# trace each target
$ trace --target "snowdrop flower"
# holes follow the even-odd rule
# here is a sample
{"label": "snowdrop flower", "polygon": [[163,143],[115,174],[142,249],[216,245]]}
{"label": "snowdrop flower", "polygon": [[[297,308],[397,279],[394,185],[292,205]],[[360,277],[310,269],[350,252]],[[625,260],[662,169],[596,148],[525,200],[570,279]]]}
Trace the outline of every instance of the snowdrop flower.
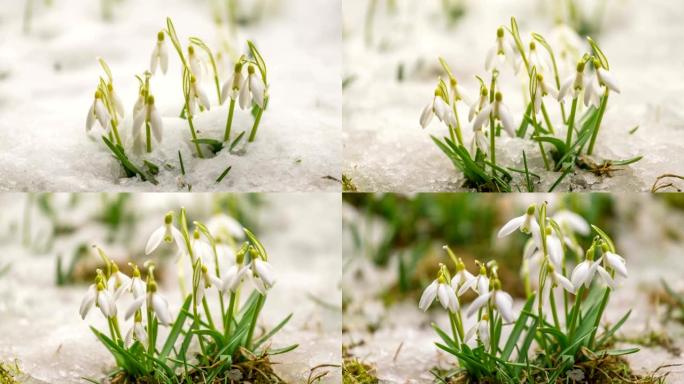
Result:
{"label": "snowdrop flower", "polygon": [[557,222],[564,231],[569,230],[575,233],[586,236],[590,233],[590,227],[587,221],[581,216],[571,211],[565,210],[560,210],[553,215],[553,220]]}
{"label": "snowdrop flower", "polygon": [[112,318],[116,316],[117,312],[117,308],[115,302],[110,293],[105,287],[100,277],[98,277],[95,284],[90,285],[81,303],[79,312],[83,320],[94,305],[99,308],[104,316],[108,318]]}
{"label": "snowdrop flower", "polygon": [[131,263],[129,264],[133,269],[133,276],[130,281],[129,288],[130,286],[130,291],[135,299],[138,299],[146,294],[146,284],[142,281],[140,272],[137,265]]}
{"label": "snowdrop flower", "polygon": [[556,88],[550,85],[545,81],[544,76],[540,73],[536,73],[536,87],[534,99],[534,108],[535,114],[539,114],[542,105],[543,97],[549,95],[555,99],[557,99],[558,95]]}
{"label": "snowdrop flower", "polygon": [[475,292],[481,295],[489,291],[490,280],[487,276],[487,270],[485,265],[480,263],[476,261],[480,267],[480,270],[478,275],[462,284],[460,288],[457,292],[457,296],[462,296],[468,289],[472,289]]}
{"label": "snowdrop flower", "polygon": [[603,254],[603,259],[605,264],[610,267],[619,275],[625,278],[629,277],[628,276],[625,259],[619,255],[607,250]]}
{"label": "snowdrop flower", "polygon": [[451,97],[451,105],[454,107],[457,101],[462,100],[466,105],[470,105],[473,101],[467,95],[466,91],[457,81],[454,77],[450,77],[449,89]]}
{"label": "snowdrop flower", "polygon": [[200,260],[207,261],[211,260],[213,255],[213,251],[211,245],[206,241],[201,238],[201,234],[199,230],[195,229],[192,239],[190,241],[195,257],[199,258]]}
{"label": "snowdrop flower", "polygon": [[152,53],[150,61],[150,73],[155,74],[158,66],[161,67],[162,73],[166,74],[168,67],[168,54],[166,46],[164,43],[165,35],[163,31],[160,31],[157,35],[157,41]]}
{"label": "snowdrop flower", "polygon": [[111,294],[113,295],[114,299],[118,299],[124,291],[130,288],[131,278],[126,275],[120,271],[116,263],[111,263],[112,272],[110,277],[107,282],[107,287]]}
{"label": "snowdrop flower", "polygon": [[478,99],[470,105],[468,120],[469,122],[472,121],[475,116],[486,106],[489,101],[487,88],[483,85],[480,89],[480,94]]}
{"label": "snowdrop flower", "polygon": [[141,112],[142,112],[146,105],[146,99],[147,101],[146,93],[145,89],[141,88],[139,92],[138,97],[135,104],[134,105],[133,109],[133,113],[134,119]]}
{"label": "snowdrop flower", "polygon": [[420,124],[423,129],[427,127],[432,120],[433,116],[437,116],[439,120],[453,127],[457,125],[453,112],[449,106],[442,97],[439,90],[435,90],[434,96],[432,100],[423,110],[420,117]]}
{"label": "snowdrop flower", "polygon": [[193,46],[189,44],[188,49],[188,62],[192,73],[199,81],[203,77],[205,69],[204,64],[197,55]]}
{"label": "snowdrop flower", "polygon": [[261,258],[257,257],[251,262],[253,280],[256,288],[261,294],[265,296],[267,292],[275,283],[275,273],[271,264]]}
{"label": "snowdrop flower", "polygon": [[506,323],[510,323],[514,321],[515,316],[512,308],[513,302],[511,295],[501,289],[501,282],[497,279],[493,279],[491,283],[492,285],[492,290],[477,297],[471,304],[466,312],[466,316],[470,317],[486,304],[489,303],[500,313]]}
{"label": "snowdrop flower", "polygon": [[248,75],[244,80],[239,93],[239,100],[240,108],[244,110],[249,107],[254,103],[262,109],[264,108],[265,87],[260,76],[256,74],[254,66],[250,64],[248,67]]}
{"label": "snowdrop flower", "polygon": [[527,56],[529,60],[530,70],[533,66],[537,68],[538,73],[542,72],[546,72],[548,68],[548,61],[542,57],[538,49],[534,40],[530,41]]}
{"label": "snowdrop flower", "polygon": [[145,345],[147,344],[147,333],[143,324],[142,323],[142,316],[139,311],[135,313],[134,324],[131,328],[126,335],[125,340],[126,346],[128,347],[132,346],[133,342],[137,340],[142,344]]}
{"label": "snowdrop flower", "polygon": [[463,285],[468,283],[476,279],[474,275],[467,271],[464,263],[459,257],[456,264],[456,272],[454,276],[451,280],[451,288],[455,291],[462,287]]}
{"label": "snowdrop flower", "polygon": [[242,72],[242,68],[243,64],[239,62],[235,64],[234,71],[230,78],[224,83],[221,92],[220,103],[222,104],[229,98],[233,101],[237,100],[243,80]]}
{"label": "snowdrop flower", "polygon": [[138,148],[145,145],[147,139],[143,139],[146,135],[146,130],[142,128],[148,124],[149,124],[154,138],[160,143],[162,140],[162,132],[163,128],[162,124],[162,120],[155,106],[155,101],[154,96],[149,95],[143,108],[139,110],[136,116],[134,116],[133,129],[134,141]]}
{"label": "snowdrop flower", "polygon": [[207,223],[207,227],[213,235],[215,240],[219,243],[229,243],[230,238],[240,240],[245,238],[244,231],[242,230],[243,226],[235,219],[228,215],[222,213],[213,216]]}
{"label": "snowdrop flower", "polygon": [[[473,126],[474,131],[480,130],[484,123],[488,123],[490,115],[501,122],[504,129],[511,137],[515,137],[515,128],[513,125],[513,119],[507,106],[502,102],[502,93],[498,92],[495,95],[495,99],[493,103],[488,105],[482,109],[475,119]],[[493,130],[493,126],[489,128]]]}
{"label": "snowdrop flower", "polygon": [[482,128],[474,130],[474,135],[472,139],[471,146],[471,152],[475,155],[478,149],[486,155],[488,154],[488,140]]}
{"label": "snowdrop flower", "polygon": [[584,95],[584,102],[585,106],[593,105],[598,108],[602,92],[601,87],[604,87],[617,93],[621,93],[615,80],[607,70],[603,69],[599,60],[595,59],[593,61],[595,70],[593,76],[587,79],[585,92]]}
{"label": "snowdrop flower", "polygon": [[505,224],[499,231],[496,238],[501,238],[507,236],[512,233],[517,229],[526,234],[539,234],[540,229],[536,219],[534,215],[535,209],[535,205],[533,204],[528,207],[528,208],[525,214],[518,217],[512,219]]}
{"label": "snowdrop flower", "polygon": [[503,63],[508,59],[514,66],[514,70],[516,66],[514,54],[515,50],[511,47],[510,43],[505,40],[504,31],[504,27],[499,27],[497,30],[496,44],[487,52],[485,63],[485,68],[487,71],[498,70]]}
{"label": "snowdrop flower", "polygon": [[168,303],[157,291],[157,283],[153,280],[149,280],[147,286],[147,297],[143,296],[136,299],[127,310],[125,315],[125,319],[129,319],[137,311],[141,309],[143,303],[146,303],[148,309],[155,313],[160,323],[164,325],[168,325],[172,323],[172,319],[168,304]]}
{"label": "snowdrop flower", "polygon": [[199,284],[196,288],[196,298],[197,302],[201,302],[205,295],[206,289],[214,286],[218,289],[221,289],[222,281],[212,274],[210,274],[206,265],[202,263],[200,264],[201,271],[201,276]]}
{"label": "snowdrop flower", "polygon": [[110,100],[112,100],[116,114],[117,114],[121,117],[125,117],[125,112],[123,104],[120,98],[114,88],[112,83],[108,83],[107,86],[107,90],[109,97]]}
{"label": "snowdrop flower", "polygon": [[236,293],[239,287],[242,282],[244,277],[249,270],[249,266],[243,266],[240,264],[236,264],[231,266],[227,272],[222,277],[220,282],[217,286],[220,292],[225,294],[229,292]]}
{"label": "snowdrop flower", "polygon": [[484,313],[479,321],[468,330],[464,338],[464,341],[469,341],[476,334],[481,342],[486,348],[490,348],[489,342],[490,338],[489,329],[489,318],[488,314]]}
{"label": "snowdrop flower", "polygon": [[457,312],[460,306],[454,290],[447,282],[446,278],[440,271],[440,276],[431,283],[424,291],[419,302],[419,309],[426,311],[437,297],[444,309],[447,309],[453,313]]}
{"label": "snowdrop flower", "polygon": [[169,243],[174,241],[180,250],[185,243],[181,232],[173,226],[173,213],[170,212],[165,215],[164,224],[154,231],[148,240],[145,250],[145,254],[148,255],[158,248],[162,241]]}
{"label": "snowdrop flower", "polygon": [[562,264],[564,256],[564,254],[561,240],[556,235],[551,229],[547,227],[546,243],[549,259],[553,265],[557,268],[562,268]]}
{"label": "snowdrop flower", "polygon": [[195,115],[197,108],[198,104],[207,110],[210,110],[210,104],[209,99],[206,93],[199,83],[198,84],[197,79],[193,74],[190,78],[189,99],[189,106],[190,114]]}
{"label": "snowdrop flower", "polygon": [[575,289],[571,281],[564,276],[560,273],[556,272],[556,267],[552,264],[548,264],[547,268],[548,274],[552,282],[552,285],[547,285],[545,288],[547,291],[553,287],[559,286],[566,290],[567,292],[574,293]]}
{"label": "snowdrop flower", "polygon": [[558,101],[562,101],[570,95],[573,99],[578,97],[579,93],[583,90],[584,86],[584,80],[583,74],[585,67],[585,61],[580,61],[577,65],[575,74],[568,77],[562,84],[559,92],[557,97]]}
{"label": "snowdrop flower", "polygon": [[92,128],[96,120],[105,131],[109,131],[111,127],[111,118],[103,102],[103,97],[102,93],[98,89],[95,93],[93,102],[89,110],[86,123],[86,131],[89,132]]}
{"label": "snowdrop flower", "polygon": [[576,266],[571,275],[571,281],[576,292],[583,284],[587,289],[598,271],[599,276],[609,288],[614,288],[614,281],[608,272],[601,265],[602,257],[595,261],[593,259],[595,252],[595,248],[592,246],[587,252],[586,259]]}

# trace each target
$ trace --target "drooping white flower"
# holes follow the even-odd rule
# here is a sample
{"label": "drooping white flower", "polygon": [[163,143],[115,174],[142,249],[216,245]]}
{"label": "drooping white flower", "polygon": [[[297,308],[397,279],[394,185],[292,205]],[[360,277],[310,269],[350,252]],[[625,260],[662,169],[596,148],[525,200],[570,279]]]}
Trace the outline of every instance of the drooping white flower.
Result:
{"label": "drooping white flower", "polygon": [[141,309],[143,304],[146,304],[148,310],[149,310],[155,314],[162,325],[168,325],[172,323],[172,316],[166,299],[157,292],[157,287],[156,282],[152,281],[147,283],[147,295],[139,297],[132,302],[125,315],[125,319],[129,319],[134,314]]}
{"label": "drooping white flower", "polygon": [[474,275],[469,272],[465,267],[465,265],[462,260],[459,259],[456,268],[456,272],[451,281],[451,286],[454,291],[458,291],[462,286],[476,279]]}
{"label": "drooping white flower", "polygon": [[131,278],[121,272],[116,264],[112,262],[112,272],[110,277],[107,282],[107,288],[112,296],[116,299],[120,298],[121,294],[130,288]]}
{"label": "drooping white flower", "polygon": [[617,93],[620,93],[617,83],[610,73],[607,70],[603,69],[599,60],[594,60],[594,76],[590,76],[587,80],[584,96],[584,102],[585,106],[592,105],[599,108],[599,106],[603,91],[604,93],[603,86]]}
{"label": "drooping white flower", "polygon": [[479,274],[473,278],[468,280],[464,283],[460,287],[457,292],[457,296],[461,296],[470,289],[477,293],[477,294],[481,295],[489,291],[490,280],[487,276],[487,272],[485,264],[481,264]]}
{"label": "drooping white flower", "polygon": [[92,128],[96,120],[104,130],[108,132],[111,128],[111,118],[103,102],[103,97],[102,93],[99,90],[95,92],[95,94],[93,102],[88,112],[86,123],[86,131],[89,132]]}
{"label": "drooping white flower", "polygon": [[626,263],[623,257],[610,251],[606,251],[603,255],[605,263],[611,268],[618,274],[626,279],[628,276],[628,271],[627,273]]}
{"label": "drooping white flower", "polygon": [[557,222],[561,228],[565,231],[571,231],[578,234],[585,236],[589,234],[591,229],[587,221],[581,216],[571,211],[565,210],[560,210],[553,215],[553,220]]}
{"label": "drooping white flower", "polygon": [[125,112],[123,104],[118,94],[115,90],[112,83],[108,83],[110,84],[107,84],[107,89],[109,97],[109,100],[111,100],[113,104],[115,112],[121,117],[125,117]]}
{"label": "drooping white flower", "polygon": [[470,123],[476,115],[477,116],[488,103],[489,101],[487,87],[481,86],[480,92],[478,100],[474,101],[470,106],[468,120]]}
{"label": "drooping white flower", "polygon": [[457,125],[455,117],[452,110],[442,97],[440,96],[438,91],[435,91],[435,94],[432,100],[422,111],[420,119],[421,128],[426,128],[432,120],[433,116],[437,116],[439,120],[453,127]]}
{"label": "drooping white flower", "polygon": [[497,235],[497,238],[501,238],[509,235],[518,229],[525,234],[530,234],[534,235],[539,233],[540,228],[534,215],[535,209],[535,205],[530,205],[525,214],[510,220],[500,229]]}
{"label": "drooping white flower", "polygon": [[536,67],[537,73],[545,73],[549,69],[549,65],[548,61],[544,58],[537,47],[536,41],[532,40],[529,44],[528,48],[527,57],[529,62],[530,68]]}
{"label": "drooping white flower", "polygon": [[563,249],[561,241],[553,231],[546,236],[546,240],[548,255],[551,262],[556,268],[561,269],[563,261],[564,255]]}
{"label": "drooping white flower", "polygon": [[545,288],[550,289],[554,286],[559,286],[566,290],[567,292],[574,293],[575,289],[571,281],[557,271],[556,267],[549,263],[548,268],[548,275],[552,283],[551,285],[547,284]]}
{"label": "drooping white flower", "polygon": [[130,291],[135,299],[138,299],[146,294],[146,284],[142,281],[140,271],[136,265],[132,265],[133,269],[133,276],[131,279],[129,287],[130,287]]}
{"label": "drooping white flower", "polygon": [[189,111],[192,116],[195,115],[199,105],[205,109],[210,111],[210,102],[208,97],[206,93],[202,87],[199,83],[194,75],[191,75],[190,79],[189,96],[188,105],[189,103]]}
{"label": "drooping white flower", "polygon": [[540,112],[543,99],[543,97],[548,96],[552,96],[555,100],[558,96],[558,93],[555,87],[549,84],[541,73],[537,73],[536,78],[537,78],[536,85],[535,95],[534,100],[534,110],[536,115]]}
{"label": "drooping white flower", "polygon": [[254,67],[251,63],[248,67],[248,75],[244,80],[239,93],[239,100],[240,108],[244,110],[245,109],[252,106],[252,104],[256,104],[262,109],[264,108],[265,86],[261,77],[257,75]]}
{"label": "drooping white flower", "polygon": [[131,328],[127,333],[125,339],[126,346],[129,347],[137,340],[142,344],[145,345],[147,344],[147,333],[143,324],[142,323],[142,317],[139,312],[137,312],[134,320],[134,324]]}
{"label": "drooping white flower", "polygon": [[80,315],[84,319],[93,306],[97,306],[105,317],[110,318],[115,317],[117,313],[117,309],[115,301],[110,293],[100,281],[98,283],[90,285],[81,303],[79,311]]}
{"label": "drooping white flower", "polygon": [[501,65],[507,61],[509,61],[513,66],[516,73],[519,67],[518,59],[515,56],[515,49],[505,38],[504,27],[498,27],[495,45],[491,47],[486,56],[485,65],[485,69],[488,71],[496,70],[500,69]]}
{"label": "drooping white flower", "polygon": [[474,156],[478,149],[483,152],[486,156],[489,153],[488,140],[482,128],[481,128],[474,131],[474,133],[471,144],[471,151]]}
{"label": "drooping white flower", "polygon": [[238,289],[244,278],[246,274],[249,270],[249,266],[243,266],[236,264],[231,266],[228,270],[221,278],[219,289],[222,293],[226,293],[230,292],[235,293]]}
{"label": "drooping white flower", "polygon": [[257,258],[252,261],[251,265],[252,273],[252,278],[256,288],[262,295],[266,295],[267,291],[275,284],[275,273],[271,264],[266,261],[259,258]]}
{"label": "drooping white flower", "polygon": [[180,231],[173,226],[173,215],[170,211],[165,217],[164,224],[154,231],[149,238],[145,248],[145,254],[148,255],[158,248],[162,241],[169,243],[174,241],[180,250],[186,244],[184,243],[183,236]]}
{"label": "drooping white flower", "polygon": [[221,92],[220,102],[222,104],[229,98],[234,101],[238,98],[243,81],[242,68],[243,64],[239,62],[235,64],[234,71],[230,78],[224,83]]}
{"label": "drooping white flower", "polygon": [[190,240],[190,244],[193,251],[194,256],[205,262],[212,260],[213,252],[211,245],[204,239],[203,239],[199,230],[195,230],[193,233],[193,236]]}
{"label": "drooping white flower", "polygon": [[201,274],[199,284],[196,290],[196,299],[198,303],[204,298],[206,290],[214,286],[219,290],[221,289],[222,281],[215,276],[209,272],[207,266],[201,262],[200,269],[201,267]]}
{"label": "drooping white flower", "polygon": [[585,62],[581,60],[577,65],[575,73],[567,78],[564,82],[561,83],[561,87],[557,97],[558,101],[562,101],[568,97],[576,98],[584,88],[584,76]]}
{"label": "drooping white flower", "polygon": [[511,295],[501,289],[500,283],[497,279],[492,281],[493,288],[491,291],[480,295],[473,301],[465,313],[469,317],[476,313],[482,307],[489,303],[500,313],[506,323],[514,322],[515,316],[512,306],[513,302]]}
{"label": "drooping white flower", "polygon": [[[595,261],[588,258],[583,261],[576,266],[571,275],[571,281],[576,292],[583,285],[588,288],[593,280],[597,272],[606,285],[612,288],[614,287],[614,281],[608,272],[601,265],[602,257]],[[590,250],[588,254],[594,251]]]}
{"label": "drooping white flower", "polygon": [[166,74],[168,67],[168,54],[166,46],[164,43],[165,35],[163,31],[160,31],[157,35],[157,41],[155,46],[152,52],[150,62],[150,73],[155,74],[158,66],[161,67],[162,73]]}
{"label": "drooping white flower", "polygon": [[243,230],[243,226],[236,220],[232,217],[226,214],[221,213],[211,217],[207,223],[207,227],[210,231],[217,243],[229,243],[230,238],[238,240],[244,239],[245,235]]}
{"label": "drooping white flower", "polygon": [[204,62],[200,59],[195,51],[194,46],[190,45],[188,47],[188,62],[191,71],[194,76],[200,81],[204,76],[206,69]]}
{"label": "drooping white flower", "polygon": [[447,309],[452,312],[457,312],[460,306],[454,290],[447,282],[443,275],[439,278],[434,280],[424,291],[419,302],[419,309],[426,311],[433,302],[437,298],[444,309]]}
{"label": "drooping white flower", "polygon": [[504,129],[511,137],[515,137],[515,129],[512,116],[507,106],[503,102],[501,93],[497,92],[495,95],[495,99],[493,103],[484,107],[477,116],[473,124],[473,130],[478,131],[484,124],[488,124],[490,115],[501,122]]}
{"label": "drooping white flower", "polygon": [[489,318],[487,314],[482,314],[481,319],[467,331],[463,341],[467,342],[476,334],[481,342],[486,348],[490,348],[489,341],[490,341],[489,326]]}
{"label": "drooping white flower", "polygon": [[144,147],[146,142],[146,127],[149,123],[152,135],[158,143],[162,141],[162,133],[163,129],[162,120],[155,106],[154,96],[149,95],[144,106],[134,117],[133,128],[134,142],[137,148]]}
{"label": "drooping white flower", "polygon": [[462,100],[466,105],[470,105],[472,102],[471,98],[467,95],[467,91],[459,84],[455,78],[451,77],[449,82],[450,104],[455,107],[456,102]]}

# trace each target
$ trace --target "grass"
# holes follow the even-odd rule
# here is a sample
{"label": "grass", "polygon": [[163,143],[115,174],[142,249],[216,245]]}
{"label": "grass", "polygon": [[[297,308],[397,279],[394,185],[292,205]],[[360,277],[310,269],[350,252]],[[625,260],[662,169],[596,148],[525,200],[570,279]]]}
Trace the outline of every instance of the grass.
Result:
{"label": "grass", "polygon": [[18,377],[21,373],[18,362],[17,361],[10,363],[0,362],[0,384],[19,384]]}
{"label": "grass", "polygon": [[343,378],[343,384],[375,384],[379,383],[379,380],[375,374],[375,368],[371,365],[360,360],[352,355],[349,350],[354,346],[344,345],[342,346],[343,358],[343,364],[342,368]]}

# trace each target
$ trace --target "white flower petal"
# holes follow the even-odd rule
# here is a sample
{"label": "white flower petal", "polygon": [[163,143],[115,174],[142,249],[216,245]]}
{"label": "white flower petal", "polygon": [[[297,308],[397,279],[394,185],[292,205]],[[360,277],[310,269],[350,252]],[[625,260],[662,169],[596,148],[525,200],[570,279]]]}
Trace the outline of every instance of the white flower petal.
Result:
{"label": "white flower petal", "polygon": [[470,305],[466,312],[466,317],[470,317],[474,314],[482,307],[487,303],[489,299],[492,294],[491,292],[488,292],[484,294],[477,297]]}
{"label": "white flower petal", "polygon": [[509,323],[513,322],[515,317],[512,308],[513,300],[511,296],[507,293],[503,291],[496,291],[494,294],[495,304],[498,310],[501,314],[505,321],[505,322]]}
{"label": "white flower petal", "polygon": [[93,306],[95,302],[97,295],[97,287],[93,284],[89,286],[89,287],[82,301],[80,306],[79,313],[84,320],[87,314]]}
{"label": "white flower petal", "polygon": [[165,226],[161,226],[153,232],[148,241],[145,248],[145,254],[148,255],[158,248],[162,241],[163,241],[166,230]]}
{"label": "white flower petal", "polygon": [[168,304],[165,299],[155,292],[152,296],[152,304],[154,311],[159,319],[160,323],[164,325],[168,325],[171,324],[172,320]]}
{"label": "white flower petal", "polygon": [[601,68],[597,70],[598,75],[601,80],[601,82],[607,86],[610,89],[616,92],[616,93],[620,93],[620,91],[617,85],[617,83],[613,76],[608,72]]}
{"label": "white flower petal", "polygon": [[437,294],[438,283],[435,279],[428,287],[426,287],[421,296],[419,303],[419,309],[426,311],[428,307],[432,304]]}
{"label": "white flower petal", "polygon": [[140,309],[145,301],[145,296],[139,296],[133,301],[126,311],[124,318],[127,320],[138,310]]}
{"label": "white flower petal", "polygon": [[526,214],[512,219],[505,224],[499,231],[496,238],[501,238],[507,236],[512,233],[516,230],[521,227],[524,222],[526,218]]}

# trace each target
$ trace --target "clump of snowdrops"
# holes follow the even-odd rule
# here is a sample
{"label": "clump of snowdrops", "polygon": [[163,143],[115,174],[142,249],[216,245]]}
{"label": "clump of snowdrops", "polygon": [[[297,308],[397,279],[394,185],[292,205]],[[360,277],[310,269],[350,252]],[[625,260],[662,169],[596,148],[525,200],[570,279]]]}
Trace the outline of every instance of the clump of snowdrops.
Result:
{"label": "clump of snowdrops", "polygon": [[[233,151],[243,139],[247,131],[234,135],[233,121],[237,104],[243,110],[250,111],[254,119],[248,138],[249,143],[255,140],[263,113],[267,108],[269,97],[266,65],[259,51],[251,41],[247,41],[248,53],[235,59],[231,73],[221,86],[221,71],[214,54],[205,42],[197,37],[190,37],[186,51],[178,37],[172,21],[167,17],[167,27],[158,33],[150,58],[149,69],[136,77],[139,82],[137,100],[132,111],[133,120],[125,121],[126,109],[121,97],[116,90],[111,69],[102,58],[97,58],[107,76],[100,77],[86,120],[86,131],[90,134],[96,125],[102,128],[99,132],[105,145],[119,161],[128,177],[138,176],[143,180],[156,184],[155,176],[159,173],[160,165],[153,162],[151,155],[155,146],[162,142],[164,135],[163,119],[156,106],[157,102],[150,84],[150,78],[157,75],[160,70],[165,76],[169,66],[168,39],[176,51],[181,65],[180,81],[183,98],[180,115],[187,123],[190,134],[190,141],[199,159],[223,150]],[[212,102],[205,87],[208,83],[216,92],[215,107],[229,101],[225,128],[220,138],[200,137],[194,122],[199,113],[212,109]],[[182,155],[179,149],[178,156],[179,181],[183,179],[185,172]],[[215,181],[220,182],[229,171],[229,166]],[[129,158],[130,151],[136,155],[136,160]],[[142,160],[142,165],[135,163]]]}
{"label": "clump of snowdrops", "polygon": [[[524,214],[509,221],[498,231],[498,239],[519,231],[530,237],[524,249],[522,270],[527,298],[521,310],[515,311],[513,297],[503,290],[496,262],[478,263],[479,270],[474,273],[468,271],[463,261],[446,246],[444,247],[455,267],[451,269],[441,264],[435,280],[425,289],[420,300],[419,308],[426,311],[436,298],[449,315],[450,330],[443,330],[437,324],[432,325],[441,339],[436,345],[456,358],[459,366],[449,374],[480,382],[497,382],[506,383],[537,382],[554,383],[558,380],[584,382],[584,364],[589,361],[638,352],[638,348],[618,350],[612,348],[612,337],[628,318],[629,311],[619,321],[600,331],[602,318],[618,280],[628,276],[625,260],[616,253],[615,245],[608,235],[598,227],[588,224],[581,216],[569,211],[560,211],[552,217],[547,217],[547,204],[531,205]],[[578,243],[576,235],[589,235],[592,230],[596,235],[586,252]],[[478,297],[466,308],[461,307],[459,297],[469,291],[475,292]],[[464,326],[470,318],[475,322],[468,330]]]}
{"label": "clump of snowdrops", "polygon": [[[599,175],[609,175],[619,167],[638,161],[641,157],[624,160],[596,160],[592,157],[611,93],[620,93],[618,85],[611,72],[607,57],[589,36],[585,45],[569,28],[561,26],[555,31],[559,45],[555,48],[540,34],[532,33],[528,42],[522,41],[515,18],[511,18],[510,28],[502,26],[497,29],[494,43],[487,55],[485,62],[486,77],[477,76],[480,86],[475,97],[461,86],[459,80],[444,59],[439,58],[447,79],[440,78],[430,101],[420,115],[420,125],[425,129],[435,115],[448,129],[448,136],[441,138],[432,135],[433,140],[465,177],[467,186],[482,191],[510,192],[516,190],[534,191],[542,177],[528,169],[527,154],[523,151],[523,168],[506,167],[497,161],[497,138],[504,134],[513,137],[530,140],[536,143],[546,171],[559,173],[549,190],[554,190],[566,176],[578,168],[588,170]],[[514,95],[504,93],[501,88],[504,74],[509,75],[522,91],[524,110],[514,113],[509,109],[507,101]],[[473,136],[469,144],[464,141],[465,115],[472,126]],[[589,52],[580,54],[587,47]]]}
{"label": "clump of snowdrops", "polygon": [[[162,225],[150,235],[145,252],[148,256],[165,243],[178,249],[178,274],[180,289],[186,298],[179,310],[172,310],[162,293],[155,272],[155,265],[150,262],[145,264],[145,275],[136,264],[130,264],[132,272],[130,276],[121,271],[102,249],[95,247],[104,264],[104,269],[98,269],[94,282],[88,289],[79,310],[84,319],[93,308],[97,308],[106,321],[107,327],[103,332],[91,326],[92,331],[115,359],[118,368],[109,375],[123,382],[146,380],[161,383],[183,383],[201,378],[207,383],[248,381],[276,383],[283,382],[272,370],[268,361],[269,356],[288,352],[297,347],[296,344],[280,349],[270,349],[270,339],[288,322],[292,315],[288,316],[270,331],[259,334],[257,325],[269,291],[275,285],[275,273],[264,246],[248,229],[241,229],[238,223],[228,216],[219,217],[206,224],[194,221],[194,230],[189,230],[185,210],[181,209],[179,216],[180,228],[174,227],[174,215],[172,211],[164,217]],[[188,266],[191,271],[191,291],[186,294],[186,270]],[[235,242],[243,238],[247,240],[240,246]],[[168,332],[161,332],[162,327],[168,328]]]}

